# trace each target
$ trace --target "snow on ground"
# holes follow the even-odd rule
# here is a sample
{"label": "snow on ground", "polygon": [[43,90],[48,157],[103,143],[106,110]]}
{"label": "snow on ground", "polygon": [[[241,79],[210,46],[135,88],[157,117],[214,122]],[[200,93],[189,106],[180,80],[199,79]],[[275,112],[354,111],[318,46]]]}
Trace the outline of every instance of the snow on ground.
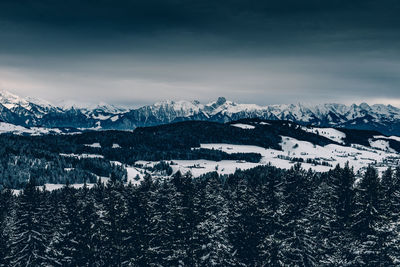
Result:
{"label": "snow on ground", "polygon": [[[180,170],[183,173],[191,172],[194,177],[198,177],[209,172],[217,172],[222,175],[234,173],[238,169],[244,170],[253,168],[257,166],[270,164],[279,168],[288,169],[296,164],[295,158],[305,160],[301,164],[304,169],[311,169],[318,172],[325,172],[339,164],[343,167],[347,162],[353,167],[356,172],[364,169],[370,164],[376,167],[380,174],[389,166],[397,166],[400,160],[400,154],[388,149],[388,142],[385,140],[371,141],[371,147],[367,147],[359,145],[344,146],[336,144],[330,144],[326,146],[315,145],[306,141],[301,141],[290,137],[282,136],[282,140],[281,144],[282,150],[266,149],[258,146],[225,144],[220,143],[214,144],[201,144],[200,148],[220,150],[229,153],[260,153],[262,157],[259,163],[251,163],[242,161],[226,160],[219,161],[203,160],[175,160],[167,161],[173,170],[173,174]],[[123,167],[127,170],[127,182],[136,185],[140,184],[149,168],[153,167],[158,161],[136,161],[137,166],[131,166],[115,161],[110,162]],[[104,156],[93,154],[59,154],[63,156],[84,158],[89,157],[95,158]],[[49,190],[56,189],[64,185],[51,185],[49,184],[45,186]],[[329,164],[330,166],[310,163],[306,163],[307,160],[313,160],[322,163]],[[165,178],[167,177],[156,173],[150,173],[156,178]],[[107,177],[98,177],[105,183],[110,179]],[[325,131],[330,135],[334,134],[334,131]],[[84,185],[76,184],[77,188]],[[336,133],[338,137],[341,135]]]}
{"label": "snow on ground", "polygon": [[120,148],[122,147],[118,144],[114,143],[112,146],[112,148]]}
{"label": "snow on ground", "polygon": [[391,137],[384,136],[380,135],[382,136],[372,136],[376,139],[390,139],[400,142],[400,137],[398,136],[389,136]]}
{"label": "snow on ground", "polygon": [[25,134],[34,135],[55,134],[59,134],[62,132],[58,129],[48,128],[34,127],[28,128],[4,122],[0,122],[0,134],[3,133],[11,133],[19,135]]}
{"label": "snow on ground", "polygon": [[96,115],[98,116],[93,116],[94,119],[105,120],[109,119],[110,117],[111,116],[107,116],[100,114]]}
{"label": "snow on ground", "polygon": [[395,150],[391,149],[389,143],[389,141],[385,140],[375,140],[369,139],[369,143],[371,147],[386,151],[394,152],[395,154]]}
{"label": "snow on ground", "polygon": [[21,189],[11,189],[12,194],[16,196],[20,195],[23,190]]}
{"label": "snow on ground", "polygon": [[[218,161],[204,160],[173,160],[174,165],[170,165],[173,170],[173,174],[179,171],[184,174],[190,172],[194,177],[198,177],[206,173],[217,171],[220,174],[230,174],[235,173],[236,169],[240,169],[244,170],[253,168],[261,164],[258,163],[253,163],[237,161],[227,160]],[[145,167],[153,167],[156,162],[140,161],[135,162],[144,166]]]}
{"label": "snow on ground", "polygon": [[84,144],[84,146],[96,148],[101,148],[101,147],[100,143],[94,143],[92,144]]}
{"label": "snow on ground", "polygon": [[296,163],[286,159],[284,157],[295,158],[301,158],[306,161],[308,159],[326,162],[333,166],[316,165],[307,163],[302,163],[303,168],[307,169],[310,168],[316,171],[326,171],[339,164],[343,167],[348,162],[356,171],[371,164],[377,164],[381,163],[388,158],[399,158],[399,154],[369,148],[357,145],[349,147],[333,144],[325,146],[318,146],[306,141],[300,141],[290,137],[282,136],[282,151],[254,146],[223,144],[201,144],[201,148],[214,149],[223,151],[227,153],[248,153],[252,152],[261,154],[262,158],[259,164],[266,164],[270,163],[274,166],[286,169],[291,167]]}
{"label": "snow on ground", "polygon": [[144,174],[142,170],[141,172],[141,169],[134,167],[127,166],[126,168],[127,172],[127,183],[131,183],[134,185],[139,185],[143,179],[144,178]]}
{"label": "snow on ground", "polygon": [[72,154],[74,153],[70,154],[60,153],[60,156],[69,157],[76,157],[80,159],[83,158],[104,158],[104,156],[103,155],[93,154]]}
{"label": "snow on ground", "polygon": [[[145,175],[145,170],[141,168],[130,166],[117,161],[111,161],[111,164],[114,164],[119,166],[123,166],[127,171],[127,183],[131,183],[134,185],[139,185],[140,183],[143,179]],[[139,178],[138,180],[136,179]]]}
{"label": "snow on ground", "polygon": [[307,132],[316,134],[322,136],[338,143],[344,144],[344,139],[346,138],[346,134],[336,129],[330,128],[322,128],[306,127],[302,127],[302,131],[303,130]]}
{"label": "snow on ground", "polygon": [[[45,187],[47,191],[51,191],[60,189],[64,187],[66,185],[64,184],[46,184],[43,186],[38,186],[38,189],[39,187],[42,191]],[[78,184],[71,184],[70,186],[77,189],[82,188],[83,188],[84,184],[82,183]],[[91,188],[96,184],[91,183],[87,183],[87,187],[90,188]]]}
{"label": "snow on ground", "polygon": [[254,129],[255,127],[256,126],[245,124],[238,123],[236,124],[231,124],[231,126],[232,126],[244,129]]}

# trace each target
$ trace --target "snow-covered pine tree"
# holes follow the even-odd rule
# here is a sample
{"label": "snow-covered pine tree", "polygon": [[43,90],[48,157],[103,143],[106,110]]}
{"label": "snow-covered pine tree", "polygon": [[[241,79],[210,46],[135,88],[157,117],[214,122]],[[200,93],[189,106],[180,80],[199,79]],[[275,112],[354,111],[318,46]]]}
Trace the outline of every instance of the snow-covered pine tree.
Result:
{"label": "snow-covered pine tree", "polygon": [[149,200],[150,214],[149,237],[149,241],[148,256],[155,265],[160,266],[184,266],[185,248],[180,235],[182,212],[182,198],[180,194],[172,183],[168,181],[164,181],[159,184]]}
{"label": "snow-covered pine tree", "polygon": [[388,254],[391,258],[394,264],[399,265],[400,263],[400,196],[400,167],[397,167],[395,172],[389,167],[383,174],[381,180],[381,187],[382,191],[380,195],[381,197],[380,201],[382,213],[384,217],[384,221],[382,227],[384,227],[388,234],[385,244]]}
{"label": "snow-covered pine tree", "polygon": [[57,216],[56,223],[52,239],[50,252],[52,252],[56,262],[63,266],[74,266],[79,265],[78,258],[79,250],[79,243],[77,239],[80,232],[80,224],[79,211],[77,201],[78,196],[76,190],[67,183],[61,190],[59,194],[58,210],[55,216]]}
{"label": "snow-covered pine tree", "polygon": [[281,251],[282,241],[278,236],[283,227],[281,219],[282,183],[282,177],[276,173],[270,173],[267,177],[264,184],[262,184],[257,194],[258,203],[257,208],[260,218],[259,226],[260,232],[260,242],[258,246],[260,252],[258,263],[262,266],[280,266]]}
{"label": "snow-covered pine tree", "polygon": [[47,253],[48,251],[49,237],[46,235],[47,231],[47,226],[43,216],[44,212],[41,192],[36,187],[34,179],[30,179],[26,186],[18,198],[16,209],[16,219],[14,223],[12,234],[9,241],[10,243],[10,255],[6,258],[11,266],[39,266],[48,265],[51,259]]}
{"label": "snow-covered pine tree", "polygon": [[144,220],[142,210],[142,201],[140,197],[139,191],[137,187],[132,185],[133,184],[128,184],[125,188],[124,193],[124,197],[126,201],[128,209],[125,219],[127,227],[125,231],[123,242],[124,251],[122,253],[123,262],[122,263],[123,266],[139,266],[138,261],[143,257],[144,252],[142,244],[143,238],[142,234],[144,233],[148,226],[147,224],[142,225],[141,222]]}
{"label": "snow-covered pine tree", "polygon": [[105,210],[103,202],[106,195],[106,191],[104,183],[99,179],[96,184],[91,190],[94,203],[95,213],[96,219],[93,229],[93,238],[92,242],[93,246],[93,256],[92,261],[94,262],[94,266],[100,266],[104,264],[103,260],[104,256],[103,249],[103,243],[107,238],[103,231],[105,227],[105,219],[104,221],[105,214]]}
{"label": "snow-covered pine tree", "polygon": [[198,248],[197,254],[199,258],[198,261],[200,266],[230,266],[235,265],[234,259],[234,251],[229,239],[228,224],[229,226],[229,209],[226,197],[224,196],[223,191],[217,177],[208,178],[206,185],[203,203],[205,206],[205,213],[203,219],[196,227],[196,239],[202,242]]}
{"label": "snow-covered pine tree", "polygon": [[285,173],[285,184],[283,190],[282,226],[282,229],[277,236],[282,242],[279,261],[284,265],[291,266],[315,266],[315,248],[309,230],[303,227],[302,226],[305,215],[305,210],[308,204],[310,194],[308,190],[310,190],[309,177],[311,174],[302,170],[300,164],[297,164]]}
{"label": "snow-covered pine tree", "polygon": [[123,258],[124,250],[124,241],[126,237],[127,229],[130,226],[126,224],[127,220],[127,208],[126,201],[123,194],[124,186],[121,182],[111,178],[106,187],[105,196],[103,203],[104,207],[104,216],[103,220],[104,222],[102,232],[108,238],[102,240],[103,250],[103,263],[107,266],[121,266],[125,259]]}
{"label": "snow-covered pine tree", "polygon": [[254,191],[245,179],[241,179],[235,188],[228,189],[230,197],[229,202],[230,213],[229,226],[229,236],[235,252],[235,256],[239,263],[245,266],[253,266],[259,261],[259,246],[263,234],[260,228],[260,223],[262,214],[258,212],[259,202],[259,196],[256,195]]}
{"label": "snow-covered pine tree", "polygon": [[369,165],[363,177],[357,186],[356,203],[356,212],[354,218],[353,231],[357,241],[353,245],[352,251],[355,256],[354,264],[369,266],[393,266],[392,260],[389,256],[387,246],[388,230],[383,212],[381,200],[382,188],[378,176],[377,170]]}
{"label": "snow-covered pine tree", "polygon": [[340,258],[335,251],[335,244],[333,241],[333,237],[334,233],[332,227],[333,222],[336,220],[336,211],[334,207],[334,198],[332,194],[333,192],[327,181],[322,181],[313,193],[305,212],[305,217],[303,221],[301,221],[301,227],[307,231],[312,241],[315,258],[315,264],[317,265],[321,264],[326,265],[336,265],[340,262]]}
{"label": "snow-covered pine tree", "polygon": [[185,265],[190,266],[194,265],[194,249],[193,235],[197,219],[195,215],[194,200],[195,191],[194,187],[192,174],[188,172],[183,176],[179,171],[174,174],[171,180],[172,184],[175,186],[176,190],[179,194],[176,195],[176,197],[180,197],[175,201],[180,204],[178,212],[177,212],[179,216],[174,216],[174,220],[175,232],[174,238],[176,243],[176,249],[182,252],[180,261],[182,261]]}
{"label": "snow-covered pine tree", "polygon": [[7,266],[8,262],[6,258],[9,252],[9,240],[11,233],[11,228],[13,224],[14,226],[13,220],[15,220],[15,208],[13,207],[14,199],[11,190],[2,190],[0,193],[0,266]]}
{"label": "snow-covered pine tree", "polygon": [[149,229],[150,219],[150,210],[148,202],[152,193],[155,189],[155,183],[154,183],[151,175],[146,174],[143,180],[140,185],[137,189],[137,202],[135,215],[135,232],[134,232],[136,252],[137,257],[130,260],[133,266],[147,266],[151,264],[151,260],[148,256],[148,252],[150,235]]}
{"label": "snow-covered pine tree", "polygon": [[79,265],[84,266],[93,266],[94,264],[95,244],[94,240],[95,232],[95,227],[96,223],[99,218],[96,212],[93,196],[91,194],[85,182],[83,189],[77,194],[78,200],[78,213],[77,215],[79,219],[79,230],[76,237],[77,245],[76,261]]}
{"label": "snow-covered pine tree", "polygon": [[[353,216],[355,212],[355,189],[354,191],[355,176],[353,170],[350,168],[348,163],[346,163],[343,169],[338,165],[326,175],[326,186],[329,194],[320,200],[329,200],[325,206],[328,210],[325,211],[330,221],[328,225],[329,229],[327,242],[329,242],[327,248],[331,249],[328,253],[326,260],[332,264],[341,265],[349,265],[353,260],[353,256],[350,252],[351,248],[350,247],[354,239],[351,231]],[[332,214],[327,214],[332,211]]]}

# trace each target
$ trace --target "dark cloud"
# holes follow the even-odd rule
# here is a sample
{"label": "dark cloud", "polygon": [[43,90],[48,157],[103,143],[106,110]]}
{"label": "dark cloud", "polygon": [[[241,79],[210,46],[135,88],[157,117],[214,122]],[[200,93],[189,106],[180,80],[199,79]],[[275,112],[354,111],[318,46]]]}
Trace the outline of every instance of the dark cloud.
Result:
{"label": "dark cloud", "polygon": [[169,98],[175,99],[184,98],[204,100],[221,95],[241,101],[264,103],[310,101],[318,102],[370,100],[379,99],[400,99],[399,81],[400,65],[400,2],[395,0],[340,0],[322,1],[314,0],[236,1],[216,0],[210,1],[156,0],[143,1],[127,0],[72,0],[66,1],[44,0],[1,0],[0,8],[0,86],[25,94],[34,94],[56,100],[60,98],[83,98],[87,101],[111,101],[117,103],[142,103]]}

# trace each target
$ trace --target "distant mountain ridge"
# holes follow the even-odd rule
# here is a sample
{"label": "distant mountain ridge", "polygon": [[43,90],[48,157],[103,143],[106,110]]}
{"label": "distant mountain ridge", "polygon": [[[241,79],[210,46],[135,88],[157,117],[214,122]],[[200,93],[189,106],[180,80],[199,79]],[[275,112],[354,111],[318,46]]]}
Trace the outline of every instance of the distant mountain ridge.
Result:
{"label": "distant mountain ridge", "polygon": [[307,105],[303,104],[275,105],[261,106],[253,104],[241,104],[229,101],[222,97],[208,104],[203,104],[198,101],[164,101],[134,109],[126,109],[104,104],[93,106],[80,106],[69,104],[61,106],[53,105],[46,101],[36,99],[19,97],[6,91],[0,91],[0,120],[9,123],[26,127],[67,127],[87,129],[107,129],[130,130],[139,127],[156,125],[189,120],[198,120],[220,122],[225,122],[248,118],[258,118],[270,120],[288,120],[307,125],[356,129],[376,130],[388,135],[400,135],[400,109],[393,106],[380,104],[370,105],[363,103],[359,105],[329,104]]}

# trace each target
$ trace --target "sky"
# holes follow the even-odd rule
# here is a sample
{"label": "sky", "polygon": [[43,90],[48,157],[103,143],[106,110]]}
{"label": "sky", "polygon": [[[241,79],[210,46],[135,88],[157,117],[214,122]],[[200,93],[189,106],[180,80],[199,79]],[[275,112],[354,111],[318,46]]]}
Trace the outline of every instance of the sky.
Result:
{"label": "sky", "polygon": [[220,96],[241,103],[253,103],[262,105],[289,103],[382,103],[400,106],[400,4],[399,0],[263,0],[194,0],[71,0],[67,1],[49,0],[0,0],[0,88],[22,96],[42,98],[54,103],[69,101],[92,103],[104,102],[123,106],[138,106],[164,100],[198,100],[206,104]]}

